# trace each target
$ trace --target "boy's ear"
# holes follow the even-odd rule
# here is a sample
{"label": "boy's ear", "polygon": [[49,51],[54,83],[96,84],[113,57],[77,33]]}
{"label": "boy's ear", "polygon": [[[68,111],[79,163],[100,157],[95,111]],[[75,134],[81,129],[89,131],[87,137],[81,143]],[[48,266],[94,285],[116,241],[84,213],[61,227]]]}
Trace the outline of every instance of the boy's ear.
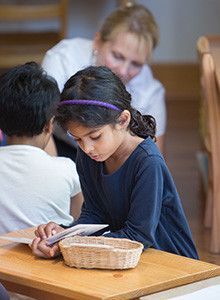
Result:
{"label": "boy's ear", "polygon": [[53,130],[54,117],[52,117],[49,121],[44,127],[43,131],[46,133],[52,134]]}
{"label": "boy's ear", "polygon": [[127,110],[123,110],[125,111],[122,111],[121,115],[120,115],[118,124],[116,125],[118,125],[122,128],[127,128],[129,124],[131,119],[131,115],[129,111]]}

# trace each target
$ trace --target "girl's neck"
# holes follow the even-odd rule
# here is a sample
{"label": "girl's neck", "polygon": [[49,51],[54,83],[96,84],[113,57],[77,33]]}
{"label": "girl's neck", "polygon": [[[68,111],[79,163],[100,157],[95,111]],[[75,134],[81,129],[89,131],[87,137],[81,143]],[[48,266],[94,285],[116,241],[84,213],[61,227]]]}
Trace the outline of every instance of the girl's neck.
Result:
{"label": "girl's neck", "polygon": [[129,134],[124,140],[115,153],[105,161],[105,169],[108,174],[111,174],[119,169],[129,157],[132,153],[137,147],[144,139],[137,136],[133,136]]}

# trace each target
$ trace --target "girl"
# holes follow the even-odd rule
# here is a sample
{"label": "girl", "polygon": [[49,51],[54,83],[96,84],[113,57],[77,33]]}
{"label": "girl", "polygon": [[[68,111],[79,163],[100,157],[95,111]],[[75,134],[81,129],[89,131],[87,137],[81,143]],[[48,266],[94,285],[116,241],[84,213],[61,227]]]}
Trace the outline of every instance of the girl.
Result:
{"label": "girl", "polygon": [[[143,243],[145,248],[151,247],[193,258],[198,258],[188,225],[173,180],[163,159],[155,143],[155,119],[149,115],[143,116],[131,106],[131,97],[121,80],[106,67],[89,67],[73,75],[65,85],[56,118],[59,124],[72,136],[79,146],[77,157],[77,168],[85,201],[78,223],[108,223],[110,231],[104,235],[108,237],[127,238],[138,241]],[[58,250],[57,244],[50,249],[41,239],[61,230],[61,227],[54,223],[38,226],[37,236],[32,245],[33,252],[37,255],[47,257],[54,256]]]}
{"label": "girl", "polygon": [[6,140],[5,136],[1,130],[0,128],[0,146],[2,146],[6,144]]}

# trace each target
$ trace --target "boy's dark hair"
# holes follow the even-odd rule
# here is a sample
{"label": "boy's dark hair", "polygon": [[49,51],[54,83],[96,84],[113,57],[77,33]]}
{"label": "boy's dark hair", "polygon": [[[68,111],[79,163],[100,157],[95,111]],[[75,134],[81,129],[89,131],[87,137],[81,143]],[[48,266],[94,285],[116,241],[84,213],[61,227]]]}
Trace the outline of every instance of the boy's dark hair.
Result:
{"label": "boy's dark hair", "polygon": [[[149,136],[153,138],[155,137],[155,121],[153,117],[149,115],[144,116],[131,106],[131,96],[127,91],[123,83],[109,68],[101,66],[96,68],[92,66],[78,72],[67,81],[61,95],[61,100],[81,99],[88,100],[97,100],[112,104],[118,107],[121,111],[126,110],[130,111],[131,115],[131,120],[129,126],[130,131],[134,134],[144,138]],[[95,105],[75,105],[62,105],[58,107],[56,119],[64,129],[69,121],[78,122],[87,127],[96,127],[108,124],[115,124],[119,122],[120,111],[116,111],[111,109]]]}
{"label": "boy's dark hair", "polygon": [[0,127],[5,134],[9,136],[27,136],[31,137],[42,133],[44,127],[54,115],[59,101],[60,101],[60,93],[56,82],[52,77],[48,76],[38,64],[34,62],[30,62],[13,68],[1,76],[0,81]]}

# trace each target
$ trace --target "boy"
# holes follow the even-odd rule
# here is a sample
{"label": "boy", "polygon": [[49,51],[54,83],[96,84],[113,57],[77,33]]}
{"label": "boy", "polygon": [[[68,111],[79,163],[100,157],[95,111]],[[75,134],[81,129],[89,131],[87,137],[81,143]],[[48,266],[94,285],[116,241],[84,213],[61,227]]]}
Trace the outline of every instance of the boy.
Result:
{"label": "boy", "polygon": [[4,217],[0,221],[0,234],[33,226],[53,220],[66,226],[70,225],[73,221],[73,216],[70,215],[70,210],[74,211],[74,217],[78,216],[80,212],[82,201],[82,197],[80,185],[75,165],[70,159],[50,156],[43,150],[46,146],[51,136],[53,125],[53,116],[60,98],[60,94],[57,84],[54,79],[45,73],[38,64],[33,62],[12,68],[0,78],[0,127],[7,138],[7,145],[0,148],[0,204],[1,212]]}

